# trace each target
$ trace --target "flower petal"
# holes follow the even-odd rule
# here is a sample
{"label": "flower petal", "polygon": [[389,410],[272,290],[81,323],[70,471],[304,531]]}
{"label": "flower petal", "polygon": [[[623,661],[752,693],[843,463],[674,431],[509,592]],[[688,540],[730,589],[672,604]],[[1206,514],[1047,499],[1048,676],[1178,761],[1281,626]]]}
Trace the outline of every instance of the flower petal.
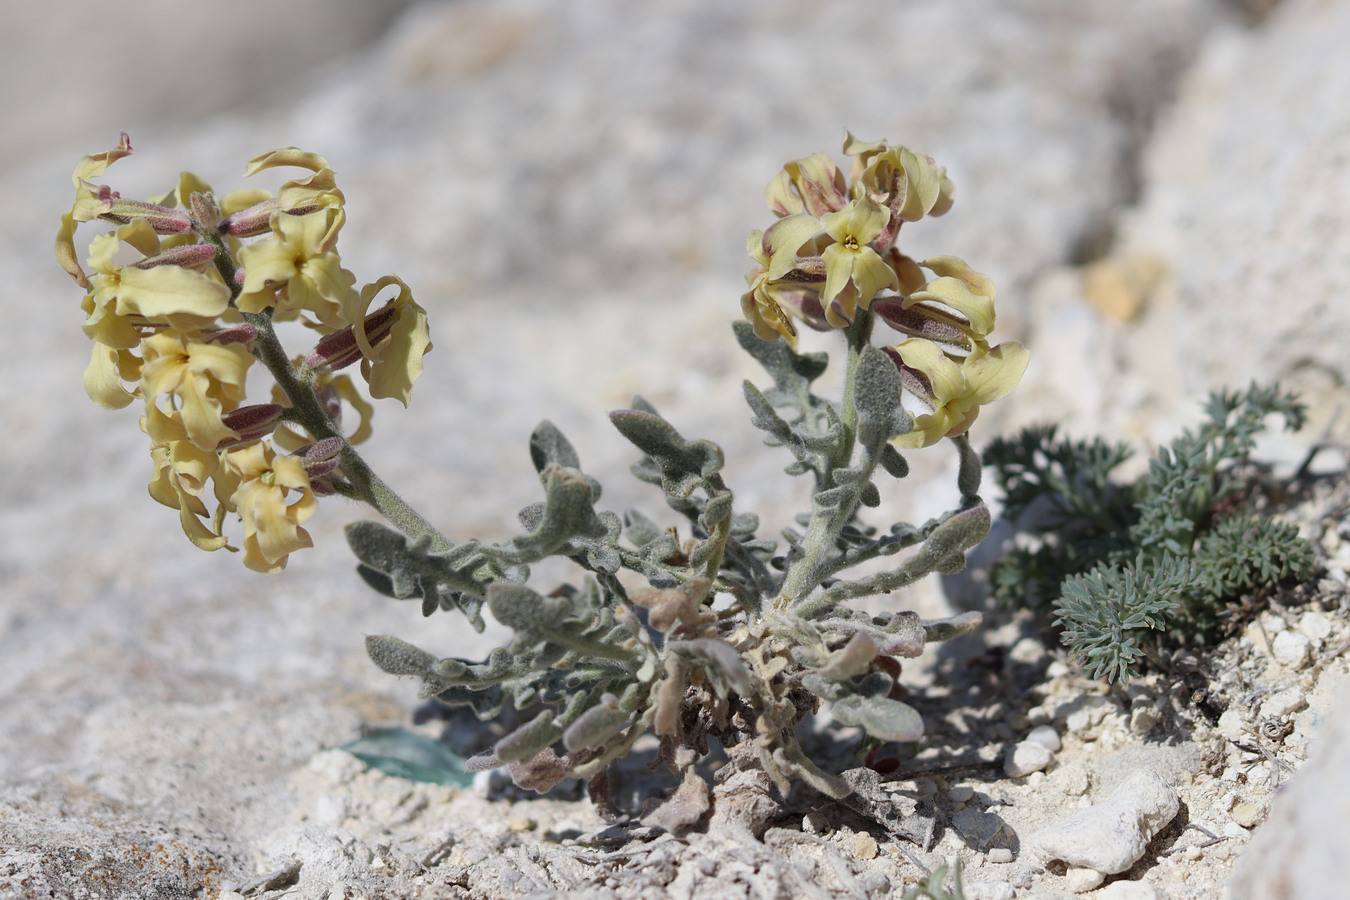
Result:
{"label": "flower petal", "polygon": [[208,276],[179,266],[158,266],[150,269],[123,268],[117,299],[117,312],[122,315],[140,314],[149,317],[166,317],[186,314],[213,321],[229,307],[230,291],[223,283]]}
{"label": "flower petal", "polygon": [[1020,342],[1008,341],[999,344],[980,357],[968,362],[965,367],[969,393],[980,404],[990,403],[1005,396],[1018,384],[1028,365],[1030,356],[1029,352]]}

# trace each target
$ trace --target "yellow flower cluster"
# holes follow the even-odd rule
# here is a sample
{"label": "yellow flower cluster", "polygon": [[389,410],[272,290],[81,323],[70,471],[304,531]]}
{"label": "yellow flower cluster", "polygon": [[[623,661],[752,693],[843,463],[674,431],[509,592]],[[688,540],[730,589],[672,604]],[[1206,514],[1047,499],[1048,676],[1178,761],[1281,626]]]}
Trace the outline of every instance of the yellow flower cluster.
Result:
{"label": "yellow flower cluster", "polygon": [[987,339],[995,324],[993,282],[956,257],[941,256],[915,261],[894,246],[902,224],[944,214],[953,204],[953,187],[946,174],[931,158],[885,142],[862,142],[846,132],[843,151],[852,161],[847,179],[828,154],[820,153],[788,163],[766,189],[767,204],[779,219],[765,231],[752,231],[746,249],[757,266],[746,276],[750,288],[742,297],[742,311],[762,340],[785,339],[795,350],[798,335],[794,319],[820,331],[849,327],[860,313],[875,316],[909,338],[885,348],[899,368],[906,389],[928,410],[915,418],[915,429],[894,441],[900,447],[921,447],[967,431],[982,405],[1006,395],[1020,380],[1030,356],[1017,341],[991,347]]}
{"label": "yellow flower cluster", "polygon": [[[335,248],[345,218],[344,199],[324,158],[289,147],[250,160],[246,175],[278,167],[300,167],[306,175],[283,183],[275,196],[258,189],[235,191],[217,200],[207,184],[188,172],[169,193],[147,201],[129,200],[97,181],[111,164],[133,152],[125,133],[117,147],[82,158],[74,173],[75,201],[63,218],[54,248],[58,261],[84,291],[85,333],[95,344],[83,381],[90,398],[105,408],[120,408],[138,400],[145,404],[140,426],[150,438],[154,472],[149,491],[156,500],[179,511],[183,529],[196,546],[211,550],[230,546],[222,531],[226,515],[237,514],[243,526],[243,560],[250,569],[274,573],[285,566],[290,552],[312,545],[303,525],[315,512],[316,494],[332,493],[340,483],[340,398],[352,404],[362,418],[351,442],[369,435],[370,408],[348,378],[333,371],[358,361],[371,396],[407,400],[430,344],[425,312],[402,281],[389,275],[358,291]],[[246,377],[256,356],[275,366],[261,345],[278,349],[271,323],[298,320],[321,336],[313,354],[289,364],[280,352],[281,367],[273,403],[245,405]],[[74,244],[78,224],[97,220],[115,224],[115,230],[92,237],[83,270]],[[396,297],[371,314],[376,296],[390,285],[399,288]],[[315,414],[307,419],[292,412],[304,392]]]}

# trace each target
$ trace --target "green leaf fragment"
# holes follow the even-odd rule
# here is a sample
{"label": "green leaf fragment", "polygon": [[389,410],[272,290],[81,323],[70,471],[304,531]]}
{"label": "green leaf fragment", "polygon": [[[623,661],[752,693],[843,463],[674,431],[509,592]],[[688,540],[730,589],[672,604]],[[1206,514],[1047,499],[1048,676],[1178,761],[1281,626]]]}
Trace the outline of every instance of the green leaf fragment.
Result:
{"label": "green leaf fragment", "polygon": [[461,787],[471,785],[474,775],[464,770],[464,760],[443,744],[427,736],[401,728],[374,729],[356,740],[337,748],[357,758],[371,768],[389,775],[413,781]]}

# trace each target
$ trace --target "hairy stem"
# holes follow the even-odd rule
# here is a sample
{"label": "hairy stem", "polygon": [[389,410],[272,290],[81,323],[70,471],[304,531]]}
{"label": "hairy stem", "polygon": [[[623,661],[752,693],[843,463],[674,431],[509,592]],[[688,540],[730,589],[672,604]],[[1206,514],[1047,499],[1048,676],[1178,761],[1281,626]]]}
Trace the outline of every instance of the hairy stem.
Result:
{"label": "hairy stem", "polygon": [[[807,532],[801,543],[802,554],[793,563],[774,604],[775,608],[786,608],[799,602],[820,584],[836,551],[836,541],[842,529],[856,511],[859,500],[856,491],[845,503],[830,507],[814,506]],[[822,479],[821,490],[833,489],[833,471],[849,465],[853,458],[857,436],[858,414],[856,403],[856,385],[858,365],[863,352],[870,344],[873,320],[871,311],[860,311],[845,332],[848,350],[840,418],[843,425],[842,433],[828,461],[828,470]]]}
{"label": "hairy stem", "polygon": [[[324,409],[313,389],[313,373],[306,367],[299,370],[292,364],[274,329],[271,310],[260,313],[242,313],[243,317],[257,332],[253,348],[254,355],[267,368],[290,403],[292,418],[316,440],[335,437],[342,440],[340,469],[349,486],[340,493],[369,504],[402,532],[412,538],[429,538],[433,552],[450,549],[454,544],[382,481],[350,444]],[[219,248],[215,260],[217,269],[232,293],[231,303],[238,297],[241,287],[236,278],[237,267],[222,237],[213,231],[203,230],[201,235]]]}

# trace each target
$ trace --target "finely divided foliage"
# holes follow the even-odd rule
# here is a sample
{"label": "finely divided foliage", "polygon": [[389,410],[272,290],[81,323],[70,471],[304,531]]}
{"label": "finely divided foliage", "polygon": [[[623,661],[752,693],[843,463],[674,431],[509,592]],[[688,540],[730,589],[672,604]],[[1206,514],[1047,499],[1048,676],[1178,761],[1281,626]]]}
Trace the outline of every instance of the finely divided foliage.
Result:
{"label": "finely divided foliage", "polygon": [[[687,824],[707,809],[707,789],[691,772],[712,737],[730,750],[736,766],[761,769],[783,793],[796,778],[835,798],[853,791],[853,783],[818,768],[798,745],[794,728],[826,700],[839,723],[862,728],[870,742],[918,740],[924,724],[898,691],[899,661],[976,627],[977,614],[930,622],[905,609],[865,614],[848,601],[896,591],[933,572],[956,573],[991,524],[979,494],[981,464],[966,435],[981,406],[1010,392],[1026,369],[1027,351],[1014,341],[992,346],[994,284],[955,256],[911,260],[894,245],[902,226],[949,210],[953,191],[944,171],[921,153],[849,136],[847,177],[825,153],[787,164],[766,191],[777,222],[750,237],[751,271],[734,339],[763,366],[770,382],[742,386],[754,425],[785,452],[787,476],[810,478],[813,504],[794,525],[766,535],[756,514],[737,510],[719,446],[685,436],[640,396],[609,419],[639,454],[631,474],[661,492],[670,511],[664,518],[600,508],[601,487],[558,428],[543,421],[528,440],[542,498],[519,512],[520,532],[506,540],[452,542],[374,475],[352,445],[370,434],[370,405],[338,369],[358,362],[370,394],[406,400],[429,344],[425,315],[401,280],[389,275],[359,290],[335,253],[344,201],[325,160],[291,148],[262,155],[248,171],[298,165],[312,174],[283,184],[276,196],[252,190],[216,198],[199,178],[185,174],[176,190],[152,202],[129,201],[92,180],[131,151],[129,141],[82,161],[75,177],[77,198],[57,237],[57,258],[85,290],[86,331],[96,344],[85,386],[109,408],[142,402],[155,465],[154,497],[178,510],[187,535],[202,549],[233,549],[224,529],[233,515],[242,520],[246,563],[273,572],[310,539],[301,527],[320,496],[336,493],[366,502],[386,518],[347,527],[361,578],[382,595],[419,602],[423,615],[455,610],[481,632],[485,610],[514,635],[481,661],[438,656],[390,635],[367,638],[368,655],[385,672],[421,678],[424,693],[492,720],[511,710],[516,722],[472,767],[505,766],[519,785],[543,791],[567,776],[586,777],[602,797],[606,767],[649,731],[661,739],[660,761],[685,775],[669,825]],[[929,522],[878,528],[862,519],[910,470],[902,452],[933,446],[947,437],[959,454],[956,507]],[[813,385],[830,363],[826,353],[798,353],[798,324],[836,334],[843,344],[844,390],[837,400],[817,396]],[[541,590],[529,586],[532,567],[548,558],[568,559],[579,572],[575,582]],[[282,349],[274,324],[295,319],[318,334],[312,353],[294,359]],[[256,359],[277,382],[269,404],[244,405],[244,372]],[[118,226],[91,242],[92,279],[76,261],[75,228],[93,220]],[[872,345],[877,322],[902,336],[891,346]],[[366,314],[376,295],[389,286],[399,291],[382,309]],[[121,245],[142,255],[121,267],[111,261]],[[361,414],[350,435],[341,426],[344,406]]]}
{"label": "finely divided foliage", "polygon": [[1047,614],[1063,629],[1063,643],[1092,676],[1121,682],[1136,673],[1147,650],[1193,646],[1212,638],[1233,615],[1239,598],[1268,594],[1283,582],[1306,579],[1314,569],[1312,549],[1293,526],[1255,512],[1249,456],[1270,415],[1279,416],[1290,431],[1299,430],[1305,419],[1304,407],[1277,387],[1250,386],[1246,391],[1213,393],[1205,405],[1206,421],[1159,450],[1145,474],[1132,483],[1116,484],[1109,476],[1130,454],[1126,445],[1058,439],[1054,428],[1030,428],[1013,437],[996,439],[985,453],[1005,494],[1005,515],[1022,526],[1030,540],[998,561],[993,569],[994,598],[1008,605],[1028,605]]}

